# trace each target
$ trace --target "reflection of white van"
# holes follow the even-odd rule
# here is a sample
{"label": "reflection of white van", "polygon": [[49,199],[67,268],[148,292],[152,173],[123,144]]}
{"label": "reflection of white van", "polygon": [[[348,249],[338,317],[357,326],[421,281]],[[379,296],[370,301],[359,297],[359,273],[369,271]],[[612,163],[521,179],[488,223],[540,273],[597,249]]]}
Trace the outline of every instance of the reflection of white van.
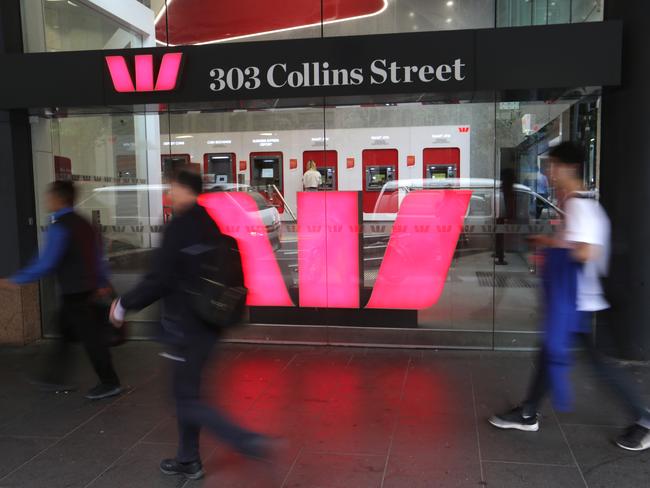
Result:
{"label": "reflection of white van", "polygon": [[[93,188],[81,193],[77,208],[90,219],[103,226],[104,239],[109,257],[118,256],[124,261],[126,255],[131,254],[141,256],[156,244],[151,239],[151,235],[159,235],[162,229],[163,215],[163,196],[170,187],[165,184],[135,184],[133,185],[121,185]],[[261,194],[247,185],[222,185],[211,186],[207,191],[245,191],[255,200],[261,218],[266,228],[271,243],[274,248],[280,248],[280,217],[276,208],[270,206]],[[152,215],[151,209],[157,206],[159,215]],[[158,224],[150,227],[148,222],[153,222]]]}
{"label": "reflection of white van", "polygon": [[[495,220],[505,216],[505,207],[500,180],[477,178],[446,178],[444,179],[407,179],[389,182],[384,185],[377,200],[375,207],[375,213],[386,217],[386,220],[395,220],[396,214],[385,213],[383,209],[398,207],[409,192],[421,190],[471,190],[472,194],[465,220],[466,225],[479,224],[493,224]],[[513,184],[514,206],[511,215],[515,222],[528,224],[541,223],[560,218],[563,213],[560,208],[528,187],[520,184]]]}
{"label": "reflection of white van", "polygon": [[245,192],[253,198],[257,205],[261,219],[266,228],[267,234],[273,248],[277,250],[280,246],[280,240],[281,226],[280,215],[276,207],[272,206],[262,194],[253,187],[245,184],[229,183],[219,183],[211,185],[204,185],[205,192]]}
{"label": "reflection of white van", "polygon": [[470,203],[464,219],[465,231],[460,235],[459,248],[481,250],[492,249],[495,244],[494,237],[497,230],[495,224],[515,225],[505,232],[508,236],[508,248],[512,250],[523,250],[527,248],[524,239],[531,228],[520,228],[519,225],[528,225],[535,226],[535,232],[551,232],[551,226],[564,214],[559,207],[526,186],[518,184],[513,185],[513,198],[514,208],[509,211],[510,218],[506,219],[505,205],[500,180],[473,178],[447,178],[443,179],[408,179],[390,182],[384,185],[379,195],[375,209],[382,221],[393,222],[398,214],[381,212],[387,208],[398,208],[408,192],[424,190],[471,190]]}

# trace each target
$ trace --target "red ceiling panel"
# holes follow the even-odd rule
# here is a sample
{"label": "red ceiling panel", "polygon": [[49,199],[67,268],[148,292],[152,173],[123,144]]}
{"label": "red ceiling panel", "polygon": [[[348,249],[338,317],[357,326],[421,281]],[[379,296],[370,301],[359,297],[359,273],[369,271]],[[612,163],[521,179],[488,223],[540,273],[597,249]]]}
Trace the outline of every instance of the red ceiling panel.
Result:
{"label": "red ceiling panel", "polygon": [[[156,26],[156,36],[159,41],[171,44],[191,44],[212,42],[281,30],[298,28],[320,23],[321,19],[321,0],[285,0],[281,1],[255,0],[168,0],[168,11],[159,16]],[[386,0],[323,0],[323,17],[326,22],[333,22],[381,13],[386,7]]]}

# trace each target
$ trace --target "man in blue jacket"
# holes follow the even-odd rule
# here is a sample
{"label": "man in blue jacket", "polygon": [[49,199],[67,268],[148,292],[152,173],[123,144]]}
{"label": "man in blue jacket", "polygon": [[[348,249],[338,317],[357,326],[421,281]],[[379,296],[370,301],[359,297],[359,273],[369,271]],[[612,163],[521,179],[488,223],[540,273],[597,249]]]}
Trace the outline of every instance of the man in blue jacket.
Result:
{"label": "man in blue jacket", "polygon": [[69,347],[70,342],[81,341],[100,382],[86,394],[86,398],[96,400],[117,395],[121,392],[120,382],[113,366],[103,323],[100,319],[96,303],[97,296],[108,286],[107,272],[103,258],[99,237],[92,225],[74,211],[75,187],[71,181],[56,181],[51,183],[46,194],[47,207],[52,214],[45,247],[41,255],[26,267],[7,280],[2,280],[1,286],[9,287],[38,281],[51,274],[55,274],[61,293],[61,306],[59,312],[59,327],[63,340],[45,365],[45,372],[38,382],[45,388],[55,391],[75,389],[65,383],[70,360]]}

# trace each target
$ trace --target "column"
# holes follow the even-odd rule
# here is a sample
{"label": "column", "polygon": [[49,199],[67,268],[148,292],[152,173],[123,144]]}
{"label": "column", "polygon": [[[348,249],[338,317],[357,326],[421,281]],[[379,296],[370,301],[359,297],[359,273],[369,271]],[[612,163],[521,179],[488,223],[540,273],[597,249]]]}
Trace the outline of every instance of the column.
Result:
{"label": "column", "polygon": [[612,257],[610,275],[607,281],[608,295],[613,305],[611,311],[600,319],[597,331],[599,345],[610,349],[627,359],[650,360],[650,124],[648,120],[650,107],[650,2],[608,1],[604,2],[606,20],[620,19],[624,21],[622,86],[604,91],[602,102],[601,190],[603,203],[612,221]]}
{"label": "column", "polygon": [[[4,277],[14,272],[25,263],[36,250],[35,210],[29,118],[26,110],[14,110],[12,111],[0,111],[0,203],[0,220],[2,227],[2,237],[0,241],[0,276]],[[40,338],[40,310],[37,285],[28,285],[12,291],[0,290],[0,343],[24,344]],[[19,0],[6,0],[0,3],[0,53],[22,53],[22,38]]]}

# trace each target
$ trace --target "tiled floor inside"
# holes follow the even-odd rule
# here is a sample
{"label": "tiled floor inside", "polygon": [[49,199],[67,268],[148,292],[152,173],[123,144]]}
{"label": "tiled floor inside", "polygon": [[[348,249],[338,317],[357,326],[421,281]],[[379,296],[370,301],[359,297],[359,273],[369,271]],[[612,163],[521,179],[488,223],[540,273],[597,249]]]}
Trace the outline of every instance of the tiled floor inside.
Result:
{"label": "tiled floor inside", "polygon": [[[614,446],[611,440],[628,421],[617,402],[598,386],[587,366],[575,369],[576,412],[561,415],[546,404],[539,433],[501,432],[486,424],[486,417],[519,401],[532,368],[532,356],[525,353],[437,351],[283,346],[223,345],[205,381],[208,395],[244,425],[286,439],[269,464],[242,459],[207,434],[203,436],[202,456],[209,476],[199,483],[159,474],[158,460],[174,454],[176,429],[168,394],[167,360],[159,357],[160,345],[135,341],[114,350],[115,360],[128,391],[119,398],[97,402],[85,401],[82,392],[93,384],[93,375],[83,360],[76,378],[82,390],[65,395],[38,392],[24,379],[47,343],[25,348],[0,348],[0,487],[50,488],[67,487],[220,487],[352,488],[375,487],[484,487],[507,488],[568,487],[637,488],[650,486],[650,452],[628,453]],[[630,364],[626,367],[650,402],[650,367]]]}

